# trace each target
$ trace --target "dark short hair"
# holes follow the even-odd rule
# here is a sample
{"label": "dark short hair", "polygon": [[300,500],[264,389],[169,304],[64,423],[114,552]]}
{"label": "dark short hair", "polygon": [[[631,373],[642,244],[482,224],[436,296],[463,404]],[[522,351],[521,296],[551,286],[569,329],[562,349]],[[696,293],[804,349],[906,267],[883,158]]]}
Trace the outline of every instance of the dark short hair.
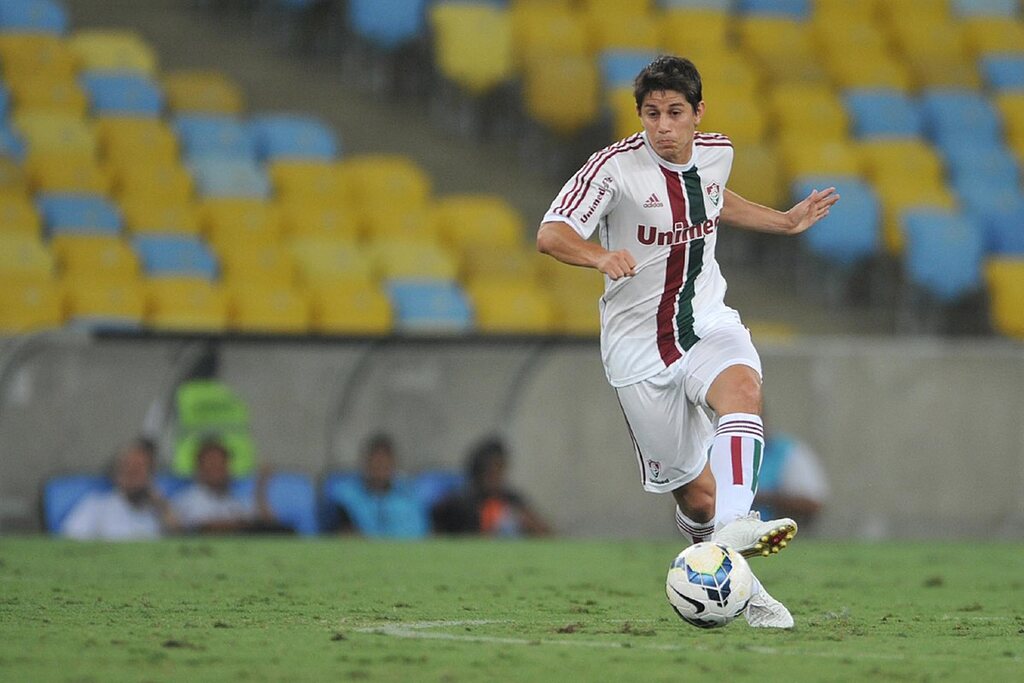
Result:
{"label": "dark short hair", "polygon": [[644,99],[649,93],[657,91],[677,91],[692,105],[695,112],[703,98],[701,77],[695,65],[688,59],[670,55],[661,55],[641,70],[634,80],[634,95],[637,108],[641,107]]}
{"label": "dark short hair", "polygon": [[494,461],[506,462],[507,458],[507,451],[501,439],[495,436],[489,436],[476,444],[470,452],[466,465],[467,473],[471,481],[478,481],[490,463]]}
{"label": "dark short hair", "polygon": [[394,457],[395,450],[393,439],[382,431],[371,436],[365,443],[363,451],[364,457],[367,458],[377,452],[382,450],[388,452]]}
{"label": "dark short hair", "polygon": [[196,462],[198,463],[206,453],[213,451],[221,453],[226,460],[230,460],[230,451],[221,440],[214,438],[207,438],[202,441],[196,452]]}

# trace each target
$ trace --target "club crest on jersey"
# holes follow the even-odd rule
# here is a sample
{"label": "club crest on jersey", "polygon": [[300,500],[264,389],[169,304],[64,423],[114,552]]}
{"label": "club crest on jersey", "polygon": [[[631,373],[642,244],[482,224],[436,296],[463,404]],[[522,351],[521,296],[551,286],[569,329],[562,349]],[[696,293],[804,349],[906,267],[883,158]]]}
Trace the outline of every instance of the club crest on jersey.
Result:
{"label": "club crest on jersey", "polygon": [[711,183],[704,188],[708,196],[711,200],[713,204],[718,205],[721,195],[719,183]]}
{"label": "club crest on jersey", "polygon": [[647,462],[648,468],[653,478],[657,479],[661,473],[661,465],[660,461],[648,459]]}
{"label": "club crest on jersey", "polygon": [[663,204],[657,196],[656,193],[652,193],[652,194],[641,207],[645,209],[660,208],[664,206]]}

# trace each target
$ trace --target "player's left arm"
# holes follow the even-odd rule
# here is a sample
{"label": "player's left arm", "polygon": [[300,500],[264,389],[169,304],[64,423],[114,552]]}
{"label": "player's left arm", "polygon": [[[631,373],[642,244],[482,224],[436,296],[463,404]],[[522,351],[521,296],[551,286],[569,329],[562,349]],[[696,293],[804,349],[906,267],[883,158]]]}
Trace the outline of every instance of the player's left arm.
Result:
{"label": "player's left arm", "polygon": [[811,227],[822,218],[828,215],[830,209],[840,198],[833,186],[823,190],[814,190],[804,199],[785,212],[752,202],[726,188],[720,219],[731,226],[754,231],[785,235],[793,235],[801,233]]}

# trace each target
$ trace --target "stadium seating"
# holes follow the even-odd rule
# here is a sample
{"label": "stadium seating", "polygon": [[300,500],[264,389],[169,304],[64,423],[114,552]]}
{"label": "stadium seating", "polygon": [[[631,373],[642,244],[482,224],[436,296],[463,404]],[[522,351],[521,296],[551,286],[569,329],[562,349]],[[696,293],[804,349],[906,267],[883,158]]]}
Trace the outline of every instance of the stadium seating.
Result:
{"label": "stadium seating", "polygon": [[912,138],[922,137],[924,132],[922,115],[915,101],[904,93],[894,90],[868,89],[855,89],[846,91],[844,100],[852,120],[852,127],[854,135],[859,138],[885,137]]}
{"label": "stadium seating", "polygon": [[993,255],[1012,255],[1020,257],[1024,256],[1024,198],[1018,194],[1017,198],[1008,202],[1006,206],[1000,207],[982,214],[981,219],[985,235],[986,251]]}
{"label": "stadium seating", "polygon": [[134,72],[144,75],[151,75],[156,72],[157,60],[155,52],[137,33],[130,31],[90,29],[77,31],[70,39],[69,47],[77,59],[81,69],[85,71],[101,71]]}
{"label": "stadium seating", "polygon": [[87,495],[91,493],[100,493],[108,491],[113,487],[107,478],[96,475],[76,474],[70,474],[62,476],[52,477],[43,484],[42,495],[42,506],[44,526],[47,531],[52,534],[58,533],[64,520],[78,502]]}
{"label": "stadium seating", "polygon": [[147,327],[160,331],[185,332],[221,332],[227,329],[228,313],[227,296],[221,287],[204,278],[186,277],[159,277],[150,279],[146,282],[147,292],[147,309],[145,319]]}
{"label": "stadium seating", "polygon": [[[276,520],[303,536],[315,535],[318,530],[315,489],[311,479],[307,475],[290,472],[275,472],[269,476],[266,485],[267,503]],[[255,480],[250,477],[232,482],[232,493],[240,497],[251,500],[255,497]]]}
{"label": "stadium seating", "polygon": [[387,289],[395,317],[395,329],[404,332],[435,333],[452,333],[469,331],[472,326],[472,312],[466,296],[455,282],[438,281],[399,281],[388,282]]}
{"label": "stadium seating", "polygon": [[431,5],[430,14],[434,37],[435,62],[441,75],[473,94],[482,94],[511,79],[513,73],[514,59],[511,16],[506,9],[484,2],[450,2],[442,0]]}
{"label": "stadium seating", "polygon": [[335,159],[339,152],[339,144],[334,132],[324,123],[312,117],[290,114],[265,114],[251,118],[250,125],[255,139],[258,156],[261,160],[268,161],[283,159]]}
{"label": "stadium seating", "polygon": [[146,305],[145,293],[138,283],[129,281],[109,283],[79,281],[67,291],[66,297],[67,307],[67,320],[70,324],[93,328],[134,330],[142,327],[144,321]]}
{"label": "stadium seating", "polygon": [[485,333],[545,334],[552,331],[555,320],[555,311],[546,293],[529,283],[499,279],[477,278],[467,289],[472,304],[477,331]]}
{"label": "stadium seating", "polygon": [[67,13],[62,4],[54,0],[24,0],[19,2],[6,2],[0,3],[0,32],[24,33],[28,34],[35,33],[62,35],[67,32],[69,24]]}
{"label": "stadium seating", "polygon": [[953,302],[979,290],[982,285],[982,264],[984,248],[984,237],[978,225],[968,217],[954,212],[930,210],[912,210],[904,214],[903,220],[906,237],[905,263],[909,282],[919,286],[942,302]]}
{"label": "stadium seating", "polygon": [[120,212],[116,205],[98,195],[83,193],[43,193],[37,196],[36,204],[43,220],[47,234],[52,237],[61,234],[78,232],[104,234],[116,234],[120,231],[122,223]]}
{"label": "stadium seating", "polygon": [[12,278],[0,270],[0,333],[9,334],[22,334],[60,327],[64,322],[64,297],[61,288],[55,283],[43,278],[30,280],[16,276]]}
{"label": "stadium seating", "polygon": [[202,241],[184,235],[142,234],[135,237],[133,243],[142,263],[143,271],[148,277],[185,276],[193,276],[213,280],[218,277],[218,266],[214,256]]}
{"label": "stadium seating", "polygon": [[249,130],[240,119],[229,115],[188,113],[178,115],[174,121],[174,128],[179,137],[183,156],[190,161],[211,157],[255,162],[257,158],[255,143]]}
{"label": "stadium seating", "polygon": [[325,285],[314,287],[311,292],[312,318],[311,325],[313,330],[321,333],[345,335],[384,335],[391,332],[393,324],[393,313],[387,295],[376,285],[366,282],[344,287]]}
{"label": "stadium seating", "polygon": [[73,282],[76,286],[101,283],[132,283],[137,280],[140,270],[138,258],[128,243],[118,237],[87,235],[67,235],[53,238],[51,242],[51,248],[59,264],[62,278],[66,282]]}
{"label": "stadium seating", "polygon": [[990,293],[992,322],[995,329],[1003,334],[1024,340],[1024,306],[1020,306],[1024,298],[1024,259],[1000,257],[990,260],[986,266],[986,276]]}
{"label": "stadium seating", "polygon": [[271,193],[270,180],[262,166],[252,160],[241,158],[209,156],[193,160],[189,165],[189,169],[194,179],[197,194],[206,198],[248,198],[261,199],[268,198]]}
{"label": "stadium seating", "polygon": [[229,283],[229,328],[239,332],[265,334],[272,333],[303,334],[309,331],[311,315],[309,300],[291,286],[264,282],[257,285],[250,283],[235,287]]}
{"label": "stadium seating", "polygon": [[861,260],[880,253],[881,218],[878,200],[870,186],[864,182],[852,177],[811,177],[800,179],[794,186],[792,199],[794,203],[806,197],[812,190],[835,186],[841,198],[841,204],[833,208],[829,215],[811,230],[800,235],[804,242],[811,251],[831,262],[843,266],[849,266]]}
{"label": "stadium seating", "polygon": [[240,88],[221,72],[197,70],[180,70],[168,72],[162,81],[169,109],[176,114],[192,113],[196,114],[240,115],[244,108],[244,99]]}
{"label": "stadium seating", "polygon": [[137,116],[156,117],[161,114],[163,107],[163,95],[156,83],[145,76],[133,73],[94,71],[85,73],[82,77],[82,83],[89,96],[92,112],[97,116]]}
{"label": "stadium seating", "polygon": [[347,4],[347,19],[356,35],[382,50],[394,50],[422,35],[425,28],[425,20],[427,0],[350,0]]}

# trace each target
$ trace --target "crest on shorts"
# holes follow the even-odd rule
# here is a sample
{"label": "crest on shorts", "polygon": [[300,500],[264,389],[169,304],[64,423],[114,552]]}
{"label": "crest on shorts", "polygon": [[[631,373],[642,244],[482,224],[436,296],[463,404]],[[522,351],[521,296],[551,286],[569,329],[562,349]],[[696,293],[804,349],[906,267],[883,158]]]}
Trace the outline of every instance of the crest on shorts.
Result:
{"label": "crest on shorts", "polygon": [[653,478],[659,478],[661,471],[661,465],[660,461],[650,459],[647,460],[647,464]]}
{"label": "crest on shorts", "polygon": [[717,205],[721,196],[720,187],[719,183],[711,183],[704,188],[708,196],[711,200],[713,204]]}

